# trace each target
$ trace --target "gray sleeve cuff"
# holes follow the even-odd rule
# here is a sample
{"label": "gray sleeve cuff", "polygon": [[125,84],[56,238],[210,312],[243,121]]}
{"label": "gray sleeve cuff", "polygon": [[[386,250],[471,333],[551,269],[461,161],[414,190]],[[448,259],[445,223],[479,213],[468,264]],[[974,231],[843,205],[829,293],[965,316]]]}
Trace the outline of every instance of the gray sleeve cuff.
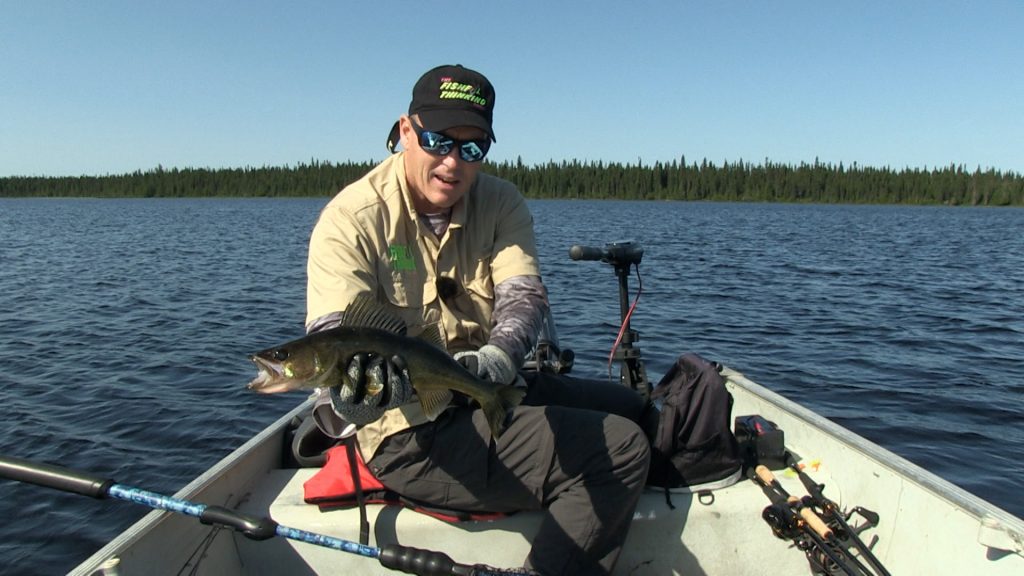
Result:
{"label": "gray sleeve cuff", "polygon": [[350,436],[356,432],[357,426],[345,420],[334,411],[331,401],[329,393],[326,389],[322,388],[318,390],[311,415],[316,425],[323,433],[329,437],[338,439]]}

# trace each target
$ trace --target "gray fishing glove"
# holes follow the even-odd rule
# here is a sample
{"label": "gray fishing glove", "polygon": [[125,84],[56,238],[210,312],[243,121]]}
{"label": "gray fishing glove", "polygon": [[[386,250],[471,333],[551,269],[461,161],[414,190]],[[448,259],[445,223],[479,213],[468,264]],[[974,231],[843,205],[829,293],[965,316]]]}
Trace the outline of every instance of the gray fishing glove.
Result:
{"label": "gray fishing glove", "polygon": [[413,391],[404,359],[397,355],[387,358],[382,356],[361,353],[353,356],[342,377],[342,385],[329,387],[332,407],[337,414],[349,422],[361,426],[377,420],[389,409],[403,405],[411,398]]}
{"label": "gray fishing glove", "polygon": [[517,369],[509,355],[502,349],[494,345],[486,344],[476,351],[457,352],[453,357],[470,372],[483,379],[500,384],[512,384],[516,379],[518,374]]}

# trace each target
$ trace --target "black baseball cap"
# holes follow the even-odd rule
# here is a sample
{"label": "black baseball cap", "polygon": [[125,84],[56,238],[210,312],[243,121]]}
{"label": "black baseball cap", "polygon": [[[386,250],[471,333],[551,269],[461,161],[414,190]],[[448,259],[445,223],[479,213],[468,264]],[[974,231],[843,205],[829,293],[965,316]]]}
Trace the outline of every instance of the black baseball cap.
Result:
{"label": "black baseball cap", "polygon": [[[482,74],[459,65],[443,65],[426,72],[415,84],[408,114],[417,114],[424,130],[439,132],[458,126],[473,126],[484,130],[492,141],[496,141],[492,126],[495,93],[492,85]],[[389,151],[394,152],[399,140],[399,123],[396,122],[389,133],[387,145]]]}

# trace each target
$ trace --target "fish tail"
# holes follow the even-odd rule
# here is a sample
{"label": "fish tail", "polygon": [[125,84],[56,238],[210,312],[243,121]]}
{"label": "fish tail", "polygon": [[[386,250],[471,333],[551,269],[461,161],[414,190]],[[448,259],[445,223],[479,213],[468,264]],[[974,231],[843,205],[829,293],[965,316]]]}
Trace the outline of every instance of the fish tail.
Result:
{"label": "fish tail", "polygon": [[498,438],[506,430],[508,413],[513,408],[521,403],[526,391],[513,385],[503,385],[497,389],[493,399],[481,405],[489,424],[493,437]]}

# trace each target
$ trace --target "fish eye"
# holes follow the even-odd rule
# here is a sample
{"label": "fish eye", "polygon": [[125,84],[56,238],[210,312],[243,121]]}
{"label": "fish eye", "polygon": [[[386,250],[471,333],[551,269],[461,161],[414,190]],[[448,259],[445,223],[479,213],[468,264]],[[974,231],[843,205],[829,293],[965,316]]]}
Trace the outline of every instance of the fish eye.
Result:
{"label": "fish eye", "polygon": [[283,361],[289,359],[289,352],[285,349],[278,349],[273,351],[272,358],[277,361]]}

